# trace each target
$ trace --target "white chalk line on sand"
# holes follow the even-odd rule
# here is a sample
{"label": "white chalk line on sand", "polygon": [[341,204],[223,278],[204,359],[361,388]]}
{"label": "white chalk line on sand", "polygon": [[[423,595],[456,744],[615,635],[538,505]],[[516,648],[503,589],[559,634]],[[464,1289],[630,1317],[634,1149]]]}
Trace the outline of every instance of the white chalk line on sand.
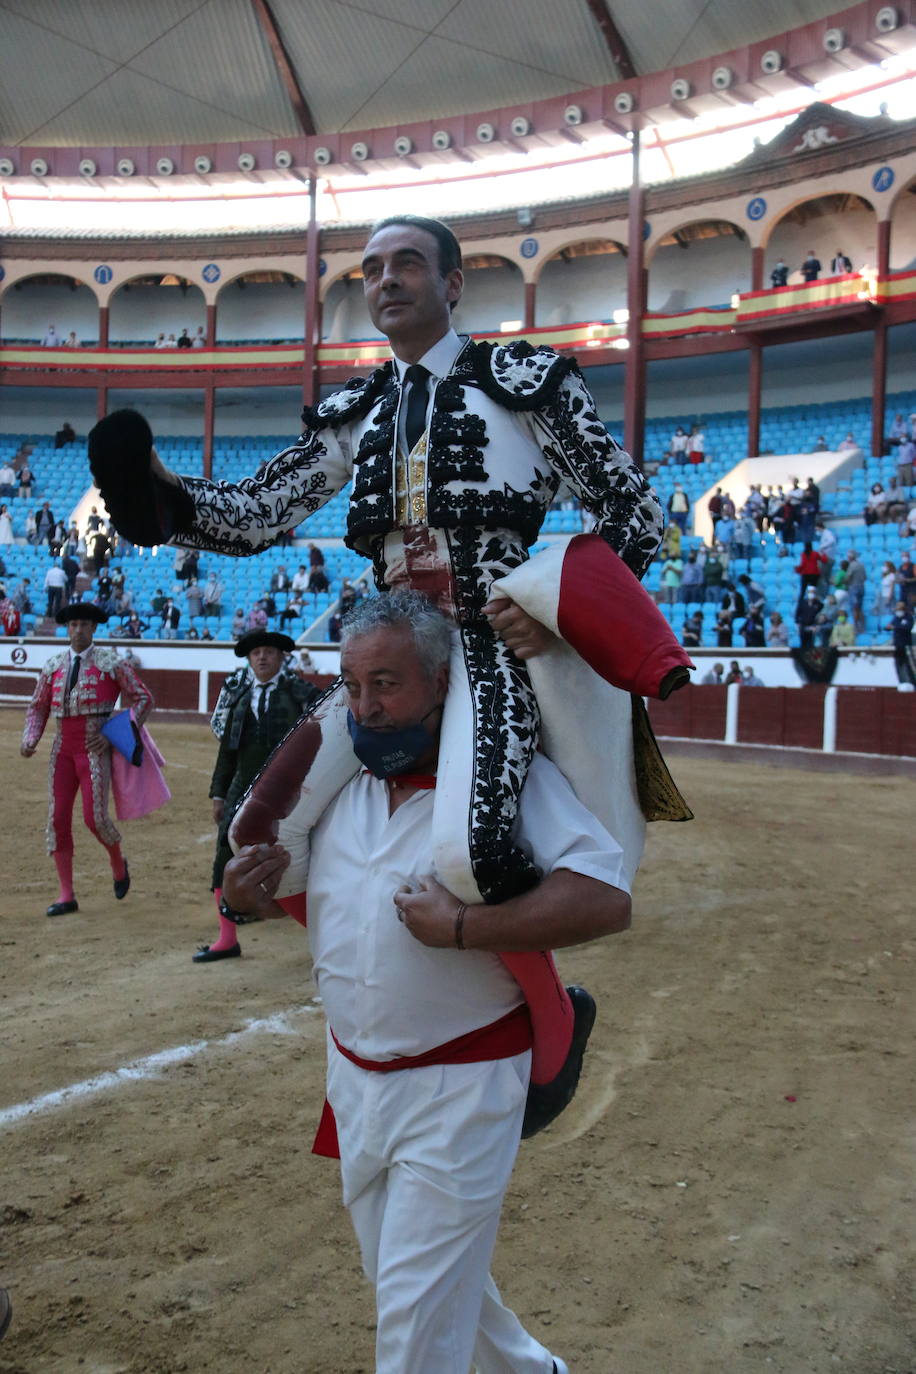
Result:
{"label": "white chalk line on sand", "polygon": [[216,1040],[201,1040],[163,1050],[134,1061],[120,1067],[0,1110],[0,1128],[14,1125],[21,1121],[77,1102],[128,1083],[153,1078],[163,1070],[196,1057],[208,1050],[230,1047],[246,1037],[263,1033],[293,1035],[297,1033],[290,1020],[294,1015],[319,1013],[322,1009],[318,1002],[289,1009],[266,1018],[248,1020],[240,1030],[230,1032]]}

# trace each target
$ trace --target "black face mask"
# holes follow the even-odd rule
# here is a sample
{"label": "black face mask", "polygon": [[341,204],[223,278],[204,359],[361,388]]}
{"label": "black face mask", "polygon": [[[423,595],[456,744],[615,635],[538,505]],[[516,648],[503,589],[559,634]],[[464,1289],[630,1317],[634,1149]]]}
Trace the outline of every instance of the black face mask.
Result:
{"label": "black face mask", "polygon": [[357,722],[348,709],[347,723],[355,755],[376,778],[383,779],[410,771],[414,766],[430,749],[432,738],[423,727],[423,723],[433,711],[442,708],[438,705],[432,707],[417,723],[397,730],[384,730],[372,729]]}

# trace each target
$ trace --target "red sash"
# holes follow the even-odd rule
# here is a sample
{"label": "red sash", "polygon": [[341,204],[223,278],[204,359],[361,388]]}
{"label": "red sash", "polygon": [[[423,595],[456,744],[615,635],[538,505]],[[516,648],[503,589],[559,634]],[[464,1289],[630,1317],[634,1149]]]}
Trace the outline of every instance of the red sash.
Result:
{"label": "red sash", "polygon": [[[360,1058],[344,1047],[331,1029],[331,1035],[339,1052],[352,1063],[367,1071],[385,1073],[433,1065],[480,1062],[510,1057],[532,1048],[533,1038],[528,1005],[523,1003],[496,1021],[437,1046],[419,1055],[402,1057],[384,1061],[373,1061]],[[330,1158],[340,1158],[335,1118],[330,1105],[326,1099],[311,1153]]]}

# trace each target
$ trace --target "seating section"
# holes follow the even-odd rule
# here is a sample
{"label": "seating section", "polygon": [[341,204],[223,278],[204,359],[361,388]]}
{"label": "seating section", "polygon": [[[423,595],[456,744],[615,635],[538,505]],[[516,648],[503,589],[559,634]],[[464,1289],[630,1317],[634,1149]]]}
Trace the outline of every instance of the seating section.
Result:
{"label": "seating section", "polygon": [[[306,596],[306,616],[290,628],[295,636],[315,626],[316,637],[325,638],[328,612],[335,608],[342,578],[354,579],[367,570],[366,561],[343,546],[349,491],[342,491],[295,533],[292,547],[273,547],[252,558],[237,559],[209,554],[200,555],[199,582],[214,570],[225,586],[222,617],[207,624],[215,639],[231,639],[231,618],[238,607],[248,611],[281,563],[291,575],[308,560],[306,542],[318,542],[325,557],[330,592]],[[0,548],[6,566],[5,585],[11,590],[23,576],[31,578],[35,611],[44,611],[43,578],[50,561],[46,547],[25,543],[26,515],[47,499],[56,516],[66,520],[88,489],[84,441],[56,450],[51,436],[0,434],[0,463],[13,458],[24,442],[33,446],[29,461],[36,478],[31,498],[3,497],[12,517],[15,545]],[[860,644],[887,644],[886,615],[874,605],[885,559],[898,563],[916,541],[900,535],[897,524],[865,526],[862,514],[867,494],[876,480],[887,486],[896,469],[892,457],[868,458],[836,492],[822,493],[822,507],[837,533],[839,558],[855,546],[867,569],[866,624]],[[771,410],[762,419],[762,448],[778,452],[808,452],[822,434],[833,449],[849,431],[867,450],[870,433],[870,402],[863,397],[843,403]],[[692,503],[746,456],[747,417],[742,411],[703,416],[707,456],[698,467],[663,462],[652,480],[663,505],[679,480]],[[732,563],[731,576],[747,571],[765,587],[767,612],[778,610],[793,632],[799,581],[794,569],[802,545],[786,550],[768,533],[755,544],[751,561]],[[190,625],[181,583],[175,577],[173,551],[164,548],[156,551],[128,549],[118,557],[142,620],[150,620],[150,601],[160,587],[183,610],[179,638],[184,638]],[[290,444],[291,435],[223,438],[214,443],[213,476],[231,482],[253,474],[262,462]],[[179,472],[200,475],[203,469],[200,438],[171,436],[156,442],[165,463]],[[582,513],[568,500],[547,513],[543,538],[579,532],[582,527]],[[661,456],[682,416],[657,417],[647,424],[646,457]],[[916,391],[888,397],[886,427],[896,414],[916,412]],[[692,607],[662,606],[678,633]],[[704,645],[715,646],[715,607],[707,605]],[[658,593],[661,559],[656,559],[645,578],[649,591]],[[158,637],[158,617],[143,637]],[[687,536],[683,545],[685,553],[701,541]],[[29,630],[35,617],[26,617],[23,628]],[[276,597],[280,610],[286,598]],[[916,501],[916,487],[908,495]]]}

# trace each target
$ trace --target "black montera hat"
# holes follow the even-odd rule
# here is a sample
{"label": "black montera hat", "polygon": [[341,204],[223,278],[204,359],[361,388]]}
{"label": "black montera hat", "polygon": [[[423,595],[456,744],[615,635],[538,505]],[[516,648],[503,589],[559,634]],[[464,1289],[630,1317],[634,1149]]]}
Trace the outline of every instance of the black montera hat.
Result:
{"label": "black montera hat", "polygon": [[58,611],[55,618],[57,623],[62,625],[76,619],[91,620],[98,626],[108,622],[108,615],[100,606],[90,602],[72,602],[65,607]]}
{"label": "black montera hat", "polygon": [[259,647],[275,647],[286,652],[292,652],[295,648],[295,641],[287,635],[279,632],[259,629],[245,634],[237,641],[234,651],[235,655],[241,658],[247,657],[253,650]]}

